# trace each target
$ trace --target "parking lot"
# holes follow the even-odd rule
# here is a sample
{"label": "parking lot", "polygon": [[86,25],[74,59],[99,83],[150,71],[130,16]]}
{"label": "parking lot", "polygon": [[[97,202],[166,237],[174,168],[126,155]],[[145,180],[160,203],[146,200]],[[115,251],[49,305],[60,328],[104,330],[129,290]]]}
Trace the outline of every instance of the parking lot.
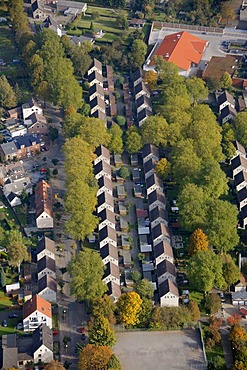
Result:
{"label": "parking lot", "polygon": [[118,333],[117,336],[117,343],[113,349],[120,361],[123,370],[149,370],[153,369],[158,370],[179,370],[206,369],[206,364],[204,359],[198,330],[186,330],[187,331],[151,332],[140,332]]}

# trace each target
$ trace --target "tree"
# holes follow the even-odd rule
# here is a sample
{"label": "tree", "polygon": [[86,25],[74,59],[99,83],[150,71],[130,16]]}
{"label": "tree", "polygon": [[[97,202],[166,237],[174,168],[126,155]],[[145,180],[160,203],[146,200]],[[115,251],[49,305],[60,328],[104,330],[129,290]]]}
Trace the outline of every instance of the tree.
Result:
{"label": "tree", "polygon": [[223,2],[221,5],[221,13],[222,17],[226,19],[227,21],[227,23],[228,25],[228,21],[233,19],[235,18],[235,14],[234,10],[230,1],[226,1],[228,2]]}
{"label": "tree", "polygon": [[17,267],[20,269],[20,264],[24,261],[28,261],[29,259],[29,254],[27,250],[27,245],[28,243],[26,239],[22,236],[21,232],[16,229],[10,229],[12,230],[6,232],[6,244],[8,247],[8,261],[10,265],[10,266]]}
{"label": "tree", "polygon": [[223,272],[224,278],[228,287],[233,284],[237,282],[240,278],[241,275],[238,267],[235,263],[230,255],[223,255]]}
{"label": "tree", "polygon": [[113,353],[110,358],[109,362],[108,363],[108,369],[121,370],[121,365],[118,359],[114,353]]}
{"label": "tree", "polygon": [[145,57],[147,52],[147,46],[144,41],[140,40],[134,40],[130,48],[129,58],[132,68],[139,68],[143,65],[145,61]]}
{"label": "tree", "polygon": [[114,312],[115,310],[115,306],[111,297],[105,294],[104,295],[103,297],[100,297],[94,300],[92,304],[92,315],[95,317],[100,317],[102,316],[107,318],[111,324],[114,324],[115,322]]}
{"label": "tree", "polygon": [[234,120],[236,135],[236,139],[245,147],[247,147],[247,112],[239,112],[236,116]]}
{"label": "tree", "polygon": [[106,292],[107,288],[106,284],[102,280],[104,272],[104,266],[101,259],[99,254],[94,251],[80,251],[70,262],[67,269],[70,274],[72,279],[71,284],[71,292],[73,296],[80,301],[87,300],[89,301],[102,296]]}
{"label": "tree", "polygon": [[181,220],[183,226],[186,230],[191,231],[195,230],[197,228],[204,228],[207,218],[207,205],[205,201],[205,196],[203,190],[199,187],[193,184],[186,184],[180,193],[178,198],[179,216]]}
{"label": "tree", "polygon": [[239,242],[239,238],[237,232],[237,221],[238,211],[236,206],[229,203],[229,202],[218,199],[209,202],[207,222],[207,234],[209,239],[210,245],[214,246],[220,253],[225,253],[228,251],[233,249]]}
{"label": "tree", "polygon": [[139,271],[135,270],[133,270],[131,274],[132,278],[134,282],[135,283],[137,283],[140,279],[141,281],[141,273]]}
{"label": "tree", "polygon": [[144,328],[150,327],[150,322],[151,324],[152,319],[153,303],[151,299],[146,298],[142,298],[142,308],[141,312],[139,316],[139,321],[140,321],[138,325],[139,327]]}
{"label": "tree", "polygon": [[114,331],[111,326],[107,318],[106,318],[102,316],[97,316],[99,317],[93,317],[92,320],[89,325],[89,343],[92,344],[99,346],[107,346],[111,347],[116,343],[116,339]]}
{"label": "tree", "polygon": [[220,164],[213,159],[209,157],[207,161],[203,161],[202,166],[200,178],[198,182],[204,190],[205,197],[209,199],[217,199],[222,195],[228,193],[228,189],[227,178],[225,172],[221,170]]}
{"label": "tree", "polygon": [[209,361],[208,366],[208,370],[221,370],[225,369],[225,359],[220,356],[217,356],[215,357]]}
{"label": "tree", "polygon": [[227,320],[227,324],[232,327],[232,326],[237,325],[239,325],[242,319],[243,318],[239,315],[235,313],[236,314],[231,315],[233,316],[228,316]]}
{"label": "tree", "polygon": [[49,135],[52,142],[54,142],[58,137],[58,129],[53,127],[49,127]]}
{"label": "tree", "polygon": [[135,290],[139,295],[142,299],[145,298],[151,299],[153,298],[154,290],[153,284],[145,278],[135,283],[134,288]]}
{"label": "tree", "polygon": [[209,244],[207,235],[200,229],[198,228],[191,234],[189,242],[189,247],[188,252],[191,256],[195,254],[200,251],[203,251],[208,250],[208,246]]}
{"label": "tree", "polygon": [[204,292],[208,292],[215,286],[219,288],[225,288],[226,284],[223,275],[223,264],[222,260],[220,256],[215,254],[212,250],[208,250],[199,252],[193,256],[191,258],[189,262],[188,275],[191,283],[194,287],[200,291]]}
{"label": "tree", "polygon": [[198,321],[200,317],[200,311],[198,305],[195,301],[190,301],[188,305],[188,308],[191,314],[191,319],[194,321]]}
{"label": "tree", "polygon": [[154,71],[150,70],[145,73],[144,81],[148,84],[148,86],[151,91],[155,89],[157,84],[158,74]]}
{"label": "tree", "polygon": [[51,362],[47,364],[44,368],[46,370],[65,370],[65,369],[61,363],[55,360],[52,360]]}
{"label": "tree", "polygon": [[100,14],[97,10],[95,11],[91,14],[92,19],[95,20],[99,19],[100,15]]}
{"label": "tree", "polygon": [[161,117],[162,116],[154,115],[156,116],[149,117],[146,119],[141,128],[141,133],[143,141],[144,144],[148,144],[150,143],[155,145],[158,146],[160,145],[164,147],[167,145],[168,131],[168,124],[165,118]]}
{"label": "tree", "polygon": [[236,138],[236,136],[233,125],[228,123],[224,123],[226,124],[222,125],[222,149],[224,156],[225,154],[226,159],[230,160],[235,154],[236,153],[236,149],[233,143]]}
{"label": "tree", "polygon": [[2,266],[0,268],[0,284],[3,289],[6,285],[6,276]]}
{"label": "tree", "polygon": [[143,146],[142,142],[142,138],[138,131],[138,130],[136,127],[132,126],[127,130],[126,137],[126,148],[127,150],[130,154],[138,152],[142,147]]}
{"label": "tree", "polygon": [[124,324],[127,326],[134,326],[139,323],[139,316],[141,312],[142,300],[137,292],[130,292],[128,293],[123,293],[120,297],[117,302],[117,309],[119,322]]}
{"label": "tree", "polygon": [[5,108],[11,108],[15,106],[16,106],[17,100],[16,102],[16,97],[13,89],[9,83],[6,77],[7,76],[2,75],[1,77],[0,75],[0,106],[4,107]]}
{"label": "tree", "polygon": [[121,116],[117,115],[119,116],[116,116],[116,120],[119,126],[124,126],[126,122],[126,121],[125,117]]}
{"label": "tree", "polygon": [[233,370],[246,370],[246,366],[244,362],[245,361],[236,360],[233,367]]}
{"label": "tree", "polygon": [[108,149],[111,150],[109,151],[114,153],[121,154],[123,151],[123,147],[122,132],[121,128],[116,124],[112,124],[112,125],[108,131],[110,136],[110,141],[108,145]]}
{"label": "tree", "polygon": [[168,176],[171,172],[171,165],[166,158],[161,158],[156,165],[155,170],[156,173],[164,180],[166,180]]}
{"label": "tree", "polygon": [[91,344],[87,344],[84,348],[83,347],[79,354],[78,366],[78,370],[88,370],[92,369],[97,370],[106,370],[108,366],[109,361],[112,355],[112,351],[110,347],[104,346],[96,346]]}
{"label": "tree", "polygon": [[232,87],[232,79],[229,73],[228,72],[224,72],[220,79],[221,86],[225,89],[228,89],[231,85]]}
{"label": "tree", "polygon": [[126,13],[125,14],[124,10],[121,10],[116,17],[116,22],[117,26],[120,26],[123,30],[128,29],[129,26]]}
{"label": "tree", "polygon": [[207,78],[207,85],[210,92],[214,92],[213,91],[221,89],[221,83],[220,78],[216,77],[211,77]]}
{"label": "tree", "polygon": [[208,96],[208,90],[206,86],[205,87],[205,83],[201,78],[193,77],[191,78],[186,80],[187,89],[190,96],[194,104],[197,104],[199,100],[205,100]]}
{"label": "tree", "polygon": [[128,168],[124,166],[122,166],[119,171],[119,176],[123,178],[123,179],[127,179],[125,178],[129,177],[130,174]]}
{"label": "tree", "polygon": [[208,294],[205,301],[205,308],[209,311],[211,315],[217,313],[218,311],[221,307],[221,300],[219,295],[218,294],[210,293],[212,294]]}
{"label": "tree", "polygon": [[86,72],[89,68],[92,61],[91,57],[90,57],[89,53],[92,49],[92,43],[87,41],[82,43],[82,45],[76,45],[72,48],[71,57],[75,71],[75,72],[79,74],[82,78]]}

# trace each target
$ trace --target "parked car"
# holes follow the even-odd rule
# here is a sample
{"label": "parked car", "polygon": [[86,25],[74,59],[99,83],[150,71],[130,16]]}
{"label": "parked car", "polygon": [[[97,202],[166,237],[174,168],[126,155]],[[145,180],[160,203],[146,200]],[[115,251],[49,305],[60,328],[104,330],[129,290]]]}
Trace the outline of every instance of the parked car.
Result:
{"label": "parked car", "polygon": [[2,321],[2,326],[5,327],[7,327],[7,321],[5,320]]}
{"label": "parked car", "polygon": [[23,330],[23,323],[18,323],[17,326],[17,330]]}
{"label": "parked car", "polygon": [[59,330],[54,330],[53,333],[53,335],[58,335],[59,334]]}
{"label": "parked car", "polygon": [[86,336],[84,332],[81,336],[81,339],[84,340],[86,339]]}
{"label": "parked car", "polygon": [[12,313],[14,314],[9,314],[8,317],[12,319],[14,318],[18,318],[19,317],[18,314]]}

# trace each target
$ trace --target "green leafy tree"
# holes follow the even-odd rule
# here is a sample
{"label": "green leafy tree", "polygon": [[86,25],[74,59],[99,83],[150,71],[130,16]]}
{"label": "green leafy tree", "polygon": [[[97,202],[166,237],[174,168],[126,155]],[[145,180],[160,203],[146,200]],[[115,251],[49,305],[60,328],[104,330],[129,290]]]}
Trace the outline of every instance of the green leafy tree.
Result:
{"label": "green leafy tree", "polygon": [[29,254],[27,250],[28,241],[22,236],[21,232],[16,229],[10,229],[12,230],[6,232],[6,244],[8,247],[8,261],[10,265],[10,266],[17,267],[20,269],[20,264],[24,261],[28,261],[29,259]]}
{"label": "green leafy tree", "polygon": [[75,45],[72,49],[71,53],[71,57],[75,71],[75,72],[79,74],[83,77],[86,72],[89,68],[91,63],[92,63],[92,60],[89,54],[93,47],[91,42],[86,41],[81,45]]}
{"label": "green leafy tree", "polygon": [[53,127],[49,127],[49,135],[52,142],[54,142],[58,137],[58,129]]}
{"label": "green leafy tree", "polygon": [[226,178],[225,172],[221,170],[220,164],[214,160],[210,159],[207,160],[209,161],[203,161],[202,166],[201,174],[200,175],[200,179],[198,182],[202,187],[207,198],[210,199],[214,198],[214,199],[218,198],[222,195],[228,193],[227,176]]}
{"label": "green leafy tree", "polygon": [[2,106],[4,108],[11,108],[15,106],[16,106],[17,100],[16,102],[16,97],[13,89],[9,83],[6,77],[7,76],[2,75],[1,77],[0,75],[0,106]]}
{"label": "green leafy tree", "polygon": [[114,331],[111,326],[107,318],[106,318],[102,316],[98,316],[93,318],[92,321],[89,325],[89,343],[92,344],[100,346],[107,346],[111,347],[116,343],[116,339]]}
{"label": "green leafy tree", "polygon": [[126,137],[126,148],[127,150],[130,154],[138,152],[142,147],[143,146],[142,139],[141,135],[140,135],[138,130],[136,127],[132,126],[127,130]]}
{"label": "green leafy tree", "polygon": [[156,116],[149,117],[147,118],[141,127],[141,133],[143,141],[144,144],[148,144],[151,143],[157,146],[161,145],[161,146],[165,147],[167,145],[168,131],[168,124],[165,118],[161,117],[162,116],[154,115]]}
{"label": "green leafy tree", "polygon": [[151,299],[146,298],[142,298],[142,308],[139,318],[140,323],[138,325],[139,327],[146,328],[150,327],[150,324],[152,319],[153,303]]}
{"label": "green leafy tree", "polygon": [[154,288],[152,283],[146,279],[143,279],[135,283],[134,287],[135,291],[139,294],[142,299],[145,298],[152,299],[153,297],[154,292]]}
{"label": "green leafy tree", "polygon": [[236,139],[245,147],[247,147],[247,112],[239,112],[236,116],[234,120],[235,127],[236,133]]}
{"label": "green leafy tree", "polygon": [[108,131],[110,136],[110,141],[108,145],[108,149],[112,152],[116,154],[121,154],[123,151],[123,146],[122,133],[123,133],[121,129],[117,124],[113,124]]}
{"label": "green leafy tree", "polygon": [[166,180],[168,176],[171,172],[171,165],[166,158],[161,158],[156,165],[155,170],[156,173],[164,180]]}
{"label": "green leafy tree", "polygon": [[113,353],[110,358],[109,362],[108,363],[108,369],[121,370],[121,366],[120,362],[114,353]]}
{"label": "green leafy tree", "polygon": [[220,82],[222,86],[224,89],[228,89],[231,85],[232,87],[232,79],[229,73],[228,72],[224,72],[221,78],[220,77]]}
{"label": "green leafy tree", "polygon": [[206,86],[205,87],[205,83],[202,79],[195,77],[189,78],[186,82],[188,92],[194,104],[198,103],[199,100],[205,100],[208,96],[208,90]]}
{"label": "green leafy tree", "polygon": [[154,71],[150,70],[145,73],[144,81],[148,84],[148,86],[151,91],[155,89],[157,85],[158,74]]}
{"label": "green leafy tree", "polygon": [[107,318],[111,324],[114,324],[115,322],[114,312],[115,310],[115,306],[111,297],[105,294],[104,295],[104,296],[95,299],[92,304],[92,315],[95,317],[100,317],[102,316]]}
{"label": "green leafy tree", "polygon": [[127,179],[125,178],[129,177],[130,173],[127,167],[123,166],[122,166],[119,171],[119,176],[123,178],[123,179]]}
{"label": "green leafy tree", "polygon": [[124,126],[126,122],[126,121],[125,117],[121,116],[117,115],[119,116],[116,116],[116,120],[119,126]]}
{"label": "green leafy tree", "polygon": [[212,250],[207,250],[199,252],[193,256],[191,258],[189,262],[188,274],[191,284],[197,289],[204,292],[208,292],[215,286],[221,288],[225,288],[226,284],[223,275],[223,264],[222,260],[220,256],[215,254]]}
{"label": "green leafy tree", "polygon": [[147,46],[144,41],[140,40],[134,40],[130,48],[129,58],[132,68],[140,68],[143,64],[145,62],[145,58],[147,51]]}
{"label": "green leafy tree", "polygon": [[0,283],[2,288],[4,288],[6,285],[6,276],[4,271],[1,265],[0,270]]}
{"label": "green leafy tree", "polygon": [[141,312],[142,308],[142,300],[139,295],[135,292],[131,292],[129,293],[123,293],[120,297],[117,302],[117,309],[119,322],[124,324],[127,326],[134,326],[138,324],[139,322],[139,316]]}
{"label": "green leafy tree", "polygon": [[228,287],[233,284],[237,282],[240,278],[241,275],[238,267],[235,263],[230,255],[224,255],[222,256],[223,260],[223,272],[224,278]]}
{"label": "green leafy tree", "polygon": [[236,151],[236,149],[233,143],[236,138],[236,136],[233,125],[228,123],[224,123],[226,124],[222,125],[222,149],[224,156],[225,154],[226,159],[230,160],[234,155]]}
{"label": "green leafy tree", "polygon": [[116,22],[117,26],[119,26],[123,29],[125,30],[128,29],[129,26],[126,13],[122,10],[121,10],[116,17]]}
{"label": "green leafy tree", "polygon": [[69,264],[67,269],[71,276],[71,293],[77,300],[82,301],[86,300],[90,301],[97,298],[102,296],[106,292],[107,288],[106,284],[102,280],[104,272],[104,266],[101,259],[99,254],[94,251],[81,251],[73,258]]}
{"label": "green leafy tree", "polygon": [[209,311],[211,315],[217,313],[218,311],[221,307],[221,300],[219,295],[218,294],[210,293],[212,294],[208,294],[205,301],[205,308]]}

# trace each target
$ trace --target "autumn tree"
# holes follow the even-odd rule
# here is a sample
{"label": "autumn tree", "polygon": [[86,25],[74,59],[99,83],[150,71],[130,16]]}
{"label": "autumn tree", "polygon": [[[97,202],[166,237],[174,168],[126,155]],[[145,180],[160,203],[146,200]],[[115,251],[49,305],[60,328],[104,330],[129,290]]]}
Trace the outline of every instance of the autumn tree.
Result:
{"label": "autumn tree", "polygon": [[239,325],[242,319],[242,317],[236,313],[230,316],[228,316],[227,320],[227,324],[232,327],[232,326],[237,325]]}
{"label": "autumn tree", "polygon": [[168,124],[165,118],[161,117],[163,116],[153,115],[155,116],[148,117],[145,121],[141,127],[141,132],[143,143],[144,144],[148,144],[150,143],[155,145],[158,146],[160,145],[164,147],[167,145],[168,131]]}
{"label": "autumn tree", "polygon": [[108,149],[112,152],[116,154],[121,154],[123,151],[123,144],[122,135],[123,133],[121,128],[116,124],[112,124],[112,125],[108,131],[110,136],[110,140],[108,145]]}
{"label": "autumn tree", "polygon": [[214,293],[211,293],[206,296],[205,304],[205,308],[209,311],[211,315],[217,313],[218,311],[221,307],[221,300],[219,295]]}
{"label": "autumn tree", "polygon": [[222,88],[227,89],[231,86],[232,86],[232,79],[229,73],[227,71],[225,72],[224,72],[220,79],[220,82],[222,86]]}
{"label": "autumn tree", "polygon": [[200,317],[200,310],[197,303],[194,301],[190,300],[189,305],[188,303],[188,308],[191,314],[191,317],[193,321],[198,321]]}
{"label": "autumn tree", "polygon": [[209,244],[207,235],[200,229],[198,228],[191,234],[189,242],[189,247],[188,252],[191,256],[195,254],[200,251],[204,251],[208,249],[208,246]]}
{"label": "autumn tree", "polygon": [[90,301],[97,298],[102,296],[106,292],[107,288],[106,284],[102,280],[104,272],[104,266],[101,259],[99,254],[94,251],[83,250],[76,254],[76,255],[71,261],[68,266],[68,271],[71,277],[71,293],[77,300],[82,301],[86,300]]}
{"label": "autumn tree", "polygon": [[127,326],[134,326],[138,324],[139,322],[139,316],[141,312],[142,308],[142,300],[137,292],[130,292],[128,293],[124,293],[122,294],[117,302],[117,308],[118,318],[119,322],[124,324]]}
{"label": "autumn tree", "polygon": [[0,75],[0,106],[2,106],[4,108],[11,108],[15,106],[16,106],[17,100],[16,102],[16,97],[13,89],[9,83],[6,77],[7,76],[2,75],[1,77]]}
{"label": "autumn tree", "polygon": [[161,158],[157,163],[155,168],[155,172],[164,180],[166,180],[168,176],[171,172],[171,165],[166,158]]}
{"label": "autumn tree", "polygon": [[230,1],[226,1],[221,4],[221,13],[222,17],[226,19],[228,25],[228,21],[234,19],[235,17],[235,15],[233,7],[231,2]]}
{"label": "autumn tree", "polygon": [[61,363],[55,360],[52,360],[51,362],[46,365],[45,365],[44,369],[47,370],[65,370],[65,369]]}
{"label": "autumn tree", "polygon": [[158,74],[154,71],[150,70],[145,72],[144,81],[145,82],[147,83],[149,88],[151,91],[155,89],[157,84]]}
{"label": "autumn tree", "polygon": [[78,366],[78,370],[88,370],[92,369],[97,370],[106,370],[108,366],[109,361],[112,355],[112,351],[110,347],[104,346],[98,346],[90,344],[88,344],[80,351],[79,355]]}
{"label": "autumn tree", "polygon": [[28,261],[29,259],[29,254],[27,250],[28,241],[22,236],[21,232],[16,229],[10,229],[12,230],[6,232],[6,243],[8,250],[8,261],[11,266],[20,268],[20,264],[24,261]]}
{"label": "autumn tree", "polygon": [[114,312],[115,310],[115,306],[111,297],[105,294],[104,295],[103,297],[99,297],[93,300],[92,307],[92,314],[94,317],[98,317],[102,316],[108,319],[111,324],[114,324],[115,322]]}
{"label": "autumn tree", "polygon": [[130,154],[138,152],[142,147],[143,146],[142,142],[142,138],[137,128],[133,126],[127,130],[126,137],[126,148],[127,150]]}
{"label": "autumn tree", "polygon": [[96,317],[92,317],[91,321],[89,324],[89,343],[92,344],[99,346],[107,346],[111,347],[116,343],[116,339],[114,331],[109,322],[108,319],[102,316],[98,316]]}

